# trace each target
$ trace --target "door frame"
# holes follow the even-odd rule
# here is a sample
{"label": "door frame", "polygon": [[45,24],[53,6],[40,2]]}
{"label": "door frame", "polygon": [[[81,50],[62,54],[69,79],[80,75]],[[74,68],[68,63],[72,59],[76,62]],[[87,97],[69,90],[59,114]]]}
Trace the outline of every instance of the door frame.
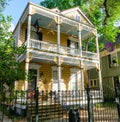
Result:
{"label": "door frame", "polygon": [[[78,90],[82,89],[83,91],[84,83],[83,79],[84,81],[83,76],[83,70],[82,70],[78,68],[70,68],[70,78],[69,85],[68,89],[71,90],[72,88],[71,75],[74,73],[76,73],[80,71],[80,80],[82,81],[79,81],[81,82],[77,81],[77,90]],[[80,85],[81,83],[81,87]],[[78,79],[78,76],[77,77]],[[79,86],[80,86],[80,87],[79,88]]]}

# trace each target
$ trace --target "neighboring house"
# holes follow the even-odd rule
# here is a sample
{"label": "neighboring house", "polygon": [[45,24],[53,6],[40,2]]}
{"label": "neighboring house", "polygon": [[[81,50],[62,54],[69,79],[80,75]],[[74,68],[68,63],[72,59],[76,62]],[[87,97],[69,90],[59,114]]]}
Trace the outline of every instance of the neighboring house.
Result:
{"label": "neighboring house", "polygon": [[[23,64],[27,74],[30,70],[34,73],[31,81],[25,80],[27,81],[15,81],[15,89],[20,90],[35,90],[37,86],[39,90],[84,90],[90,82],[90,87],[96,87],[97,90],[102,90],[101,72],[100,65],[99,55],[98,42],[97,31],[93,24],[90,21],[81,10],[79,7],[72,8],[61,12],[58,8],[53,9],[49,9],[32,3],[28,3],[18,22],[18,23],[14,31],[14,35],[16,39],[16,46],[26,45],[26,53],[23,54],[17,57],[17,61],[25,63]],[[89,80],[89,71],[92,69],[96,69],[97,78]],[[104,58],[102,59],[107,61]]]}
{"label": "neighboring house", "polygon": [[[120,38],[119,34],[116,42],[116,43],[113,44],[113,46],[111,45],[113,47],[110,47],[107,49],[107,48],[101,52],[100,53],[101,64],[102,78],[103,84],[103,88],[107,95],[108,94],[109,96],[109,91],[111,91],[111,94],[114,93],[115,88],[115,84],[116,84],[120,83],[120,42],[119,44],[120,39],[119,36]],[[111,48],[113,49],[111,50],[110,48]]]}

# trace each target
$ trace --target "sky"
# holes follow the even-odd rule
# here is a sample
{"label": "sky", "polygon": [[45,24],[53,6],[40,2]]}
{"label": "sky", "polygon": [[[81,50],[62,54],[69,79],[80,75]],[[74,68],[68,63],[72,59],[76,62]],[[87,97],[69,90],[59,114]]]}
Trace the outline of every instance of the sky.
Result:
{"label": "sky", "polygon": [[5,16],[12,16],[12,20],[13,18],[12,23],[12,27],[14,30],[14,26],[15,27],[17,23],[25,8],[28,2],[32,2],[36,4],[38,4],[42,1],[45,1],[43,0],[12,0],[8,2],[8,4],[4,10],[4,12],[3,12]]}

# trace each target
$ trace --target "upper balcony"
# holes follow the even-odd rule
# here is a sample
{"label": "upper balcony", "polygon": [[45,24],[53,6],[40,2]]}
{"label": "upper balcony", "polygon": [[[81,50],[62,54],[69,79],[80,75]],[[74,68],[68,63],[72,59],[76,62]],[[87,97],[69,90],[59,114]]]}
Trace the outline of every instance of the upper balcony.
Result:
{"label": "upper balcony", "polygon": [[[83,51],[78,49],[66,47],[64,46],[60,46],[60,49],[59,54],[62,55],[75,56],[73,57],[85,58],[91,60],[98,60],[98,55],[97,53],[93,53],[88,51]],[[48,42],[36,40],[34,39],[30,39],[28,48],[40,51],[43,51],[47,53],[54,53],[58,54],[58,46],[57,44],[53,44]],[[82,55],[79,54],[83,53],[82,54]]]}

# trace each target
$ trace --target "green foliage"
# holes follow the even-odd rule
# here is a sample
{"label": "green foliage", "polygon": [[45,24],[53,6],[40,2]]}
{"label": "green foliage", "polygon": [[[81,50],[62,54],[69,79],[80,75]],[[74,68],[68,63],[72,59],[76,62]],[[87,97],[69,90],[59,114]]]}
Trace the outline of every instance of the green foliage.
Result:
{"label": "green foliage", "polygon": [[5,7],[8,3],[7,2],[11,0],[0,0],[0,12],[2,12]]}
{"label": "green foliage", "polygon": [[115,107],[116,107],[116,103],[114,102],[104,102],[102,103],[96,103],[94,107],[97,108],[105,108],[112,107],[110,108]]}
{"label": "green foliage", "polygon": [[[57,7],[61,10],[63,10],[77,6],[81,6],[80,7],[86,15],[97,28],[99,37],[100,36],[104,36],[104,39],[110,42],[115,42],[117,33],[120,32],[120,29],[119,31],[118,27],[114,26],[116,22],[117,23],[120,22],[120,0],[88,0],[45,0],[39,4],[48,8],[53,8]],[[104,44],[99,39],[100,43],[100,48],[103,48],[104,46]]]}
{"label": "green foliage", "polygon": [[16,56],[17,56],[25,52],[25,47],[16,47],[15,44],[15,38],[13,36],[12,32],[10,31],[11,21],[12,20],[11,17],[4,17],[1,13],[0,15],[0,81],[1,87],[0,89],[1,93],[3,89],[1,89],[2,87],[2,85],[5,83],[11,87],[13,87],[14,81],[17,80],[23,79],[24,81],[25,77],[25,72],[22,68],[22,64],[16,61]]}

